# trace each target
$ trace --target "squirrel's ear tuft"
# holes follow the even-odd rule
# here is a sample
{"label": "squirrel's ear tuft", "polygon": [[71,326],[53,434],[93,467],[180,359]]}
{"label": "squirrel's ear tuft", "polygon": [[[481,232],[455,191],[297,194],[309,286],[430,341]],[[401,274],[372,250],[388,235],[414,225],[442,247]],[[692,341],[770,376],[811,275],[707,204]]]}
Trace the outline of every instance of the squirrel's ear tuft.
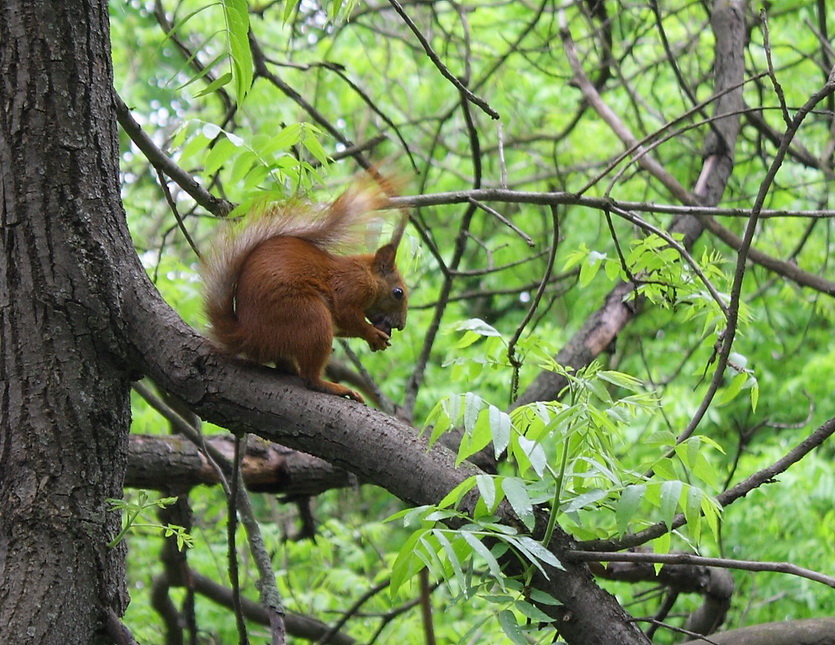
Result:
{"label": "squirrel's ear tuft", "polygon": [[396,255],[396,247],[391,244],[387,244],[377,249],[374,259],[374,267],[377,272],[381,274],[385,274],[396,271],[395,261]]}

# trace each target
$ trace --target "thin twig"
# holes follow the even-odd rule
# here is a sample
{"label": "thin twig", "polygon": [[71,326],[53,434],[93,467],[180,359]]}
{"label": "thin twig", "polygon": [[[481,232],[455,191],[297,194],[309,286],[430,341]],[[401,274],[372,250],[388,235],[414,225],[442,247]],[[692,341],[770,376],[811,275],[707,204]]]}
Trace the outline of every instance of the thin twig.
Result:
{"label": "thin twig", "polygon": [[531,237],[525,233],[500,213],[496,210],[477,200],[469,200],[474,204],[484,211],[491,215],[513,231],[530,247],[534,247],[535,243]]}
{"label": "thin twig", "polygon": [[[460,204],[475,200],[481,202],[519,203],[545,205],[574,205],[603,210],[613,204],[630,211],[647,212],[685,216],[688,215],[700,218],[719,217],[746,218],[750,216],[751,208],[737,208],[627,201],[601,197],[579,195],[575,192],[553,191],[534,192],[492,187],[391,197],[386,208],[397,209],[407,207],[421,208],[434,206]],[[762,209],[760,219],[774,218],[835,219],[835,209],[796,210],[778,209]]]}
{"label": "thin twig", "polygon": [[444,77],[448,80],[465,96],[467,100],[480,108],[493,119],[500,119],[500,115],[483,100],[467,88],[465,84],[455,77],[443,63],[426,38],[417,26],[411,19],[397,0],[389,0],[390,3],[419,41],[427,55]]}
{"label": "thin twig", "polygon": [[196,245],[187,228],[169,188],[164,175],[159,169],[156,169],[159,181],[167,202],[176,220],[178,227],[197,258],[202,257]]}
{"label": "thin twig", "polygon": [[677,439],[678,444],[692,435],[709,407],[725,376],[725,371],[736,334],[743,280],[750,250],[762,207],[785,157],[792,140],[806,117],[818,103],[835,92],[835,73],[833,73],[821,89],[809,98],[797,112],[786,132],[761,184],[756,198],[741,242],[737,251],[737,263],[728,306],[727,325],[722,335],[714,372],[710,385],[699,407],[684,430]]}
{"label": "thin twig", "polygon": [[516,400],[518,393],[519,376],[522,362],[516,355],[515,348],[525,328],[531,320],[536,312],[551,276],[559,243],[559,220],[557,207],[551,206],[552,220],[552,230],[553,236],[548,259],[546,265],[544,274],[538,286],[535,294],[523,319],[508,342],[507,355],[512,368],[510,399],[511,404]]}
{"label": "thin twig", "polygon": [[240,466],[242,457],[241,444],[243,438],[235,437],[234,459],[232,464],[231,493],[227,499],[227,559],[229,578],[232,591],[233,608],[240,645],[249,645],[248,633],[241,605],[241,595],[236,536],[237,532],[237,500],[239,496],[239,484],[243,484],[240,475]]}
{"label": "thin twig", "polygon": [[760,11],[760,19],[762,27],[763,39],[763,45],[766,56],[768,75],[779,103],[783,120],[788,129],[792,127],[791,119],[782,86],[777,79],[772,58],[771,45],[768,24],[767,10],[763,7]]}
{"label": "thin twig", "polygon": [[808,579],[835,588],[835,577],[827,575],[786,562],[766,562],[707,557],[684,553],[677,553],[661,554],[645,552],[617,552],[579,551],[567,552],[564,557],[569,561],[600,562],[629,562],[653,564],[706,566],[720,568],[753,571],[763,571],[785,573]]}
{"label": "thin twig", "polygon": [[[284,644],[284,637],[283,610],[271,562],[260,532],[260,526],[255,518],[250,499],[239,472],[236,499],[241,521],[246,530],[250,550],[260,577],[260,587],[261,603],[270,618],[274,645]],[[202,434],[176,411],[162,401],[144,384],[138,382],[133,385],[134,389],[178,431],[185,437],[203,450],[210,462],[214,464],[221,474],[232,472],[232,463],[218,450],[202,440]],[[232,488],[223,476],[222,481],[226,495],[233,495]]]}

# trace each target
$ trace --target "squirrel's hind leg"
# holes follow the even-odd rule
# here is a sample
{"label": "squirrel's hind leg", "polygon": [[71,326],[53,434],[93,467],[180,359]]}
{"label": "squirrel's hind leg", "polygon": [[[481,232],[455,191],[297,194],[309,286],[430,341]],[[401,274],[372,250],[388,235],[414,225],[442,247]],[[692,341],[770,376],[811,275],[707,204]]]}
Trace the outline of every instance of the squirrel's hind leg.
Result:
{"label": "squirrel's hind leg", "polygon": [[292,360],[283,358],[278,358],[273,361],[276,371],[282,374],[294,375],[297,376],[298,374],[298,370],[296,366]]}
{"label": "squirrel's hind leg", "polygon": [[324,302],[319,301],[315,304],[307,302],[297,310],[306,312],[302,320],[297,320],[298,329],[304,330],[304,334],[297,335],[292,351],[298,370],[298,375],[302,378],[309,389],[351,399],[364,404],[364,399],[359,393],[347,387],[323,379],[322,374],[331,354],[334,334],[331,314]]}

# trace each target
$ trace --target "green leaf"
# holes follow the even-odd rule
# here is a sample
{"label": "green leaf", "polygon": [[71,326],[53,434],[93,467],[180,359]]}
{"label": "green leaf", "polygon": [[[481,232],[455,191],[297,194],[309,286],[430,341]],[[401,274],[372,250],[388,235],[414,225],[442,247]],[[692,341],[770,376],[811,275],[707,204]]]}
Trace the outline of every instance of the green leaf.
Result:
{"label": "green leaf", "polygon": [[518,600],[514,603],[514,607],[522,614],[533,621],[541,623],[552,623],[555,619],[549,616],[533,605],[523,600]]}
{"label": "green leaf", "polygon": [[686,443],[687,449],[687,458],[686,462],[689,469],[692,469],[700,454],[701,447],[701,441],[699,436],[691,436]]}
{"label": "green leaf", "polygon": [[474,318],[459,322],[451,326],[452,330],[457,331],[471,331],[481,336],[485,336],[501,337],[501,333],[483,320],[477,318]]}
{"label": "green leaf", "polygon": [[642,484],[626,486],[618,501],[616,507],[615,514],[618,531],[622,534],[626,533],[630,522],[634,516],[643,498],[646,491],[646,486]]}
{"label": "green leaf", "polygon": [[298,4],[295,0],[284,0],[284,10],[282,16],[283,23],[287,23],[292,15]]}
{"label": "green leaf", "polygon": [[521,479],[513,477],[509,477],[501,479],[501,487],[508,501],[516,514],[529,530],[533,530],[535,523],[535,518],[533,510],[533,506],[525,484]]}
{"label": "green leaf", "polygon": [[[450,506],[455,507],[466,494],[478,483],[478,479],[484,477],[490,477],[481,475],[469,477],[460,483],[451,490],[437,505],[441,508],[445,508]],[[481,491],[481,485],[479,482],[479,488]]]}
{"label": "green leaf", "polygon": [[549,594],[538,589],[531,588],[529,592],[530,598],[534,601],[539,604],[553,606],[562,606],[562,603]]}
{"label": "green leaf", "polygon": [[513,612],[509,610],[504,610],[498,613],[498,620],[501,627],[507,637],[511,640],[514,645],[529,645],[524,633],[521,629]]}
{"label": "green leaf", "polygon": [[550,579],[544,569],[540,564],[540,561],[553,567],[559,570],[564,570],[563,566],[555,555],[549,551],[540,543],[526,536],[508,536],[503,538],[522,553],[528,561],[535,565],[546,578]]}
{"label": "green leaf", "polygon": [[630,375],[620,372],[608,370],[602,370],[597,373],[597,377],[612,384],[632,392],[641,392],[643,389],[643,385],[640,380]]}
{"label": "green leaf", "polygon": [[[514,444],[518,446],[519,451],[514,451],[514,456],[518,459],[522,457],[527,460],[530,465],[539,477],[542,477],[547,467],[547,456],[541,443],[530,440],[523,436],[519,436]],[[523,454],[521,455],[517,454],[520,450]]]}
{"label": "green leaf", "polygon": [[561,510],[566,513],[571,513],[586,507],[608,496],[608,491],[596,488],[584,493],[573,497]]}
{"label": "green leaf", "polygon": [[694,456],[694,461],[691,465],[691,473],[709,487],[714,487],[718,484],[716,473],[710,461],[705,456],[702,452]]}
{"label": "green leaf", "polygon": [[232,73],[225,73],[216,79],[200,92],[195,95],[195,98],[199,98],[205,96],[214,92],[218,89],[228,84],[233,78]]}
{"label": "green leaf", "polygon": [[471,433],[475,426],[479,415],[484,406],[483,400],[478,396],[471,392],[469,392],[464,395],[464,414],[463,418],[465,431]]}
{"label": "green leaf", "polygon": [[[671,533],[668,532],[663,534],[653,541],[654,551],[659,554],[665,554],[669,553],[671,544]],[[662,563],[655,564],[656,573],[661,569]]]}
{"label": "green leaf", "polygon": [[433,426],[429,441],[430,448],[438,439],[444,433],[451,427],[450,418],[445,414],[439,415],[439,417],[435,425]]}
{"label": "green leaf", "polygon": [[[213,72],[216,67],[226,58],[226,52],[219,54],[213,59],[204,65],[202,70],[190,76],[187,81],[180,85],[177,89],[179,91],[189,86],[209,74]],[[199,56],[200,50],[196,49],[192,55],[187,60],[183,66],[186,67],[195,59]],[[204,94],[205,90],[195,95],[200,96]],[[177,78],[179,72],[170,79]]]}
{"label": "green leaf", "polygon": [[494,450],[497,460],[509,445],[512,425],[510,416],[496,407],[491,405],[489,408],[489,422]]}
{"label": "green leaf", "polygon": [[473,428],[464,434],[457,454],[456,465],[458,465],[470,456],[483,449],[490,443],[491,437],[491,430],[487,414],[483,413],[477,415],[477,420]]}
{"label": "green leaf", "polygon": [[505,589],[504,580],[505,576],[503,575],[499,564],[495,557],[485,545],[481,542],[479,538],[470,531],[462,530],[460,534],[474,552],[484,559],[494,579],[504,591]]}
{"label": "green leaf", "polygon": [[747,373],[743,372],[735,375],[731,382],[716,398],[715,403],[718,407],[726,404],[733,400],[739,393],[747,382],[749,377]]}
{"label": "green leaf", "polygon": [[658,461],[653,468],[657,475],[667,480],[671,480],[676,479],[677,476],[674,469],[672,461],[668,458],[665,458]]}
{"label": "green leaf", "polygon": [[272,139],[270,143],[270,149],[275,151],[282,150],[286,150],[297,144],[301,138],[302,128],[302,123],[294,123],[281,129]]}
{"label": "green leaf", "polygon": [[458,554],[452,544],[446,536],[448,530],[444,529],[433,529],[433,535],[440,544],[446,556],[448,564],[451,566],[453,573],[461,588],[467,588],[466,581]]}
{"label": "green leaf", "polygon": [[425,529],[423,530],[414,532],[404,543],[399,552],[392,566],[389,591],[392,597],[396,595],[401,586],[410,578],[426,566],[421,559],[414,557],[414,549],[424,534],[431,529]]}
{"label": "green leaf", "polygon": [[606,259],[606,255],[598,252],[593,251],[588,254],[588,258],[581,266],[579,277],[579,285],[582,287],[587,286],[594,278],[598,272],[602,264],[602,261]]}
{"label": "green leaf", "polygon": [[460,420],[461,416],[463,397],[458,395],[453,395],[446,399],[443,403],[444,408],[448,417],[453,424],[458,422]]}
{"label": "green leaf", "polygon": [[256,164],[260,161],[256,155],[249,150],[245,150],[237,156],[230,171],[229,182],[234,185],[239,183]]}
{"label": "green leaf", "polygon": [[494,477],[490,475],[478,475],[474,477],[482,498],[487,506],[488,512],[492,512],[495,510],[497,502],[496,497],[496,489]]}
{"label": "green leaf", "polygon": [[689,534],[694,543],[698,544],[701,533],[701,522],[702,518],[701,511],[702,498],[704,494],[702,490],[694,486],[689,486],[687,492],[684,512],[688,525]]}
{"label": "green leaf", "polygon": [[305,124],[303,137],[301,141],[306,150],[324,167],[328,165],[330,158],[321,144],[317,136],[320,131],[310,124]]}
{"label": "green leaf", "polygon": [[604,264],[604,268],[606,276],[608,277],[610,281],[614,281],[621,276],[622,266],[620,262],[612,260],[607,260]]}
{"label": "green leaf", "polygon": [[207,175],[211,175],[218,171],[224,164],[236,151],[236,146],[225,137],[218,139],[206,158],[205,162],[204,173]]}
{"label": "green leaf", "polygon": [[417,507],[403,509],[392,514],[385,518],[384,522],[390,522],[404,518],[404,526],[408,526],[417,523],[413,520],[415,515],[420,515],[421,520],[428,506],[421,506]]}
{"label": "green leaf", "polygon": [[194,133],[183,147],[180,153],[178,160],[180,164],[188,163],[193,158],[202,158],[210,142],[211,138],[206,135],[201,127],[201,130]]}
{"label": "green leaf", "polygon": [[584,261],[589,254],[589,250],[585,243],[582,243],[577,250],[569,254],[562,268],[564,272],[568,270]]}
{"label": "green leaf", "polygon": [[672,528],[672,522],[677,510],[683,486],[683,482],[676,480],[671,481],[665,481],[661,486],[660,508],[662,521],[666,524],[668,528]]}
{"label": "green leaf", "polygon": [[248,38],[249,28],[249,20],[248,5],[246,0],[222,0],[228,35],[229,49],[232,65],[232,75],[235,81],[235,90],[238,104],[242,105],[252,85],[254,72],[253,60]]}

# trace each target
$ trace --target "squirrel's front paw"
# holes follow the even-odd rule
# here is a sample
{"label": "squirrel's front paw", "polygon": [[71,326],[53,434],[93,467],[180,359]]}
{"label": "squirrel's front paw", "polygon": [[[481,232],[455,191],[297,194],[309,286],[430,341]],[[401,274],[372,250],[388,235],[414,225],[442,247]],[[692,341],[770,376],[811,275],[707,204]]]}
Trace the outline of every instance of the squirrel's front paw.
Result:
{"label": "squirrel's front paw", "polygon": [[373,352],[383,350],[390,346],[390,336],[383,331],[375,327],[372,327],[367,340]]}

